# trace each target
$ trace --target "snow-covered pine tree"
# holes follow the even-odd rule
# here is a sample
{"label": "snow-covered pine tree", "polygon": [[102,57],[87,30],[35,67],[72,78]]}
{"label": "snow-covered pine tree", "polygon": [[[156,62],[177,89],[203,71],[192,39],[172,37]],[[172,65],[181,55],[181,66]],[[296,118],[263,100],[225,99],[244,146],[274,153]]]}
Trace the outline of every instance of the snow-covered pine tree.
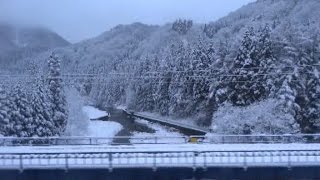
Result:
{"label": "snow-covered pine tree", "polygon": [[7,135],[9,130],[9,118],[10,120],[9,114],[8,97],[7,92],[3,89],[5,88],[0,87],[0,134],[3,135]]}
{"label": "snow-covered pine tree", "polygon": [[[154,67],[158,62],[154,59],[152,59],[148,56],[141,61],[140,69],[137,73],[138,79],[132,81],[137,81],[133,84],[135,84],[135,97],[133,101],[135,102],[134,104],[134,108],[139,111],[147,111],[152,112],[154,109],[155,102],[154,101],[154,97],[153,97],[155,89],[155,84],[154,82],[157,78],[153,76],[157,74],[155,74],[151,72]],[[154,63],[156,64],[151,64]]]}
{"label": "snow-covered pine tree", "polygon": [[280,101],[281,109],[287,114],[289,114],[293,116],[294,118],[297,114],[297,110],[298,111],[301,109],[299,105],[296,103],[296,99],[297,93],[292,87],[293,82],[292,81],[292,76],[288,75],[289,76],[286,76],[278,93],[278,98]]}
{"label": "snow-covered pine tree", "polygon": [[35,127],[35,131],[33,135],[33,136],[42,137],[46,137],[55,135],[56,129],[54,122],[53,123],[52,109],[50,101],[48,97],[48,91],[45,86],[44,81],[43,81],[39,79],[35,82],[34,91],[33,89],[31,100],[32,98],[31,105],[32,109],[33,109],[32,113],[33,123]]}
{"label": "snow-covered pine tree", "polygon": [[100,101],[103,108],[104,107],[111,107],[115,105],[120,102],[123,96],[125,96],[125,90],[126,86],[125,77],[120,77],[119,75],[109,74],[104,81],[105,84],[103,86],[106,88],[102,88],[100,92],[99,97],[101,97]]}
{"label": "snow-covered pine tree", "polygon": [[162,115],[168,115],[169,113],[169,104],[170,100],[169,91],[169,87],[171,79],[171,75],[172,76],[170,72],[167,72],[162,75],[158,85],[157,90],[155,97],[155,103],[156,101],[155,109]]}
{"label": "snow-covered pine tree", "polygon": [[266,98],[271,94],[275,94],[276,89],[275,84],[275,79],[280,77],[275,75],[275,59],[272,47],[272,43],[270,37],[271,31],[269,25],[267,24],[264,28],[260,30],[258,42],[258,63],[258,67],[256,73],[253,78],[255,82],[254,88],[256,88],[255,93],[256,99],[258,100],[262,100]]}
{"label": "snow-covered pine tree", "polygon": [[170,50],[169,48],[166,48],[164,52],[164,60],[160,62],[159,69],[161,73],[159,77],[158,85],[156,89],[155,98],[155,110],[162,115],[168,115],[169,113],[170,98],[169,89],[172,79],[173,75],[172,74],[172,68],[173,70],[172,63],[172,59],[171,55]]}
{"label": "snow-covered pine tree", "polygon": [[312,74],[311,73],[307,82],[307,86],[306,93],[307,91],[308,100],[309,100],[304,112],[306,119],[310,125],[312,127],[310,127],[312,132],[317,131],[315,132],[319,131],[320,125],[320,76],[319,71],[318,69],[314,69],[314,71]]}
{"label": "snow-covered pine tree", "polygon": [[207,114],[209,104],[210,81],[214,81],[215,75],[214,76],[215,71],[210,71],[214,61],[215,56],[215,52],[212,45],[208,42],[207,42],[202,38],[200,38],[197,43],[192,54],[192,63],[191,67],[194,73],[193,74],[194,77],[192,79],[193,83],[192,96],[192,100],[193,108],[193,112],[197,115],[198,123],[202,125],[209,125],[211,122],[211,115]]}
{"label": "snow-covered pine tree", "polygon": [[230,77],[226,76],[224,76],[229,70],[230,69],[228,61],[228,56],[230,52],[228,48],[228,44],[225,42],[220,42],[220,43],[217,50],[216,48],[215,55],[214,59],[215,59],[214,63],[210,68],[210,70],[217,74],[216,76],[217,80],[216,81],[211,83],[209,96],[211,103],[216,104],[215,106],[217,106],[223,103],[228,100],[229,88],[229,83]]}
{"label": "snow-covered pine tree", "polygon": [[306,50],[303,54],[301,58],[303,58],[306,64],[302,65],[303,68],[301,70],[304,75],[306,79],[306,84],[305,86],[306,90],[305,90],[307,98],[307,102],[303,109],[304,110],[303,115],[304,113],[303,118],[304,116],[306,122],[303,123],[308,125],[309,126],[310,132],[318,132],[320,127],[320,81],[319,66],[316,64],[319,64],[320,60],[320,51],[318,35],[312,36],[314,37],[309,38],[309,45],[306,46]]}
{"label": "snow-covered pine tree", "polygon": [[194,75],[193,96],[194,100],[198,101],[197,104],[198,104],[207,100],[206,98],[207,98],[209,91],[209,79],[213,77],[211,77],[211,72],[209,72],[209,68],[212,64],[214,55],[214,50],[211,45],[206,45],[204,41],[202,43],[200,39],[197,46],[193,52],[192,64],[192,68],[195,72]]}
{"label": "snow-covered pine tree", "polygon": [[187,109],[187,105],[188,105],[186,101],[189,100],[186,93],[189,84],[193,82],[189,81],[188,82],[187,72],[186,74],[187,66],[190,61],[189,52],[188,48],[183,42],[179,41],[178,43],[171,46],[170,51],[170,55],[172,59],[172,80],[171,80],[169,88],[170,102],[169,114],[173,116],[182,117],[190,115],[193,112],[188,112]]}
{"label": "snow-covered pine tree", "polygon": [[256,100],[260,98],[256,96],[256,91],[258,90],[255,83],[256,79],[253,79],[257,73],[257,69],[259,69],[257,58],[256,37],[253,28],[249,28],[249,30],[245,32],[242,42],[239,49],[238,54],[233,63],[232,67],[230,71],[231,76],[229,84],[229,94],[228,98],[230,102],[235,105],[240,106],[245,106],[250,104],[256,101]]}
{"label": "snow-covered pine tree", "polygon": [[51,104],[52,110],[52,118],[54,123],[55,129],[54,135],[58,135],[62,134],[65,130],[67,119],[68,114],[66,104],[66,100],[63,88],[62,79],[60,72],[60,61],[58,57],[53,53],[52,54],[49,59],[48,63],[49,69],[48,81],[49,85],[49,96]]}
{"label": "snow-covered pine tree", "polygon": [[10,109],[11,113],[10,120],[10,129],[8,135],[8,136],[29,137],[33,136],[35,132],[35,127],[32,116],[33,110],[31,107],[30,100],[24,90],[23,86],[18,84],[13,89],[10,94],[10,105],[11,103]]}
{"label": "snow-covered pine tree", "polygon": [[97,107],[102,107],[103,105],[106,101],[106,92],[105,92],[107,89],[106,84],[107,86],[107,71],[105,67],[105,63],[97,65],[94,69],[94,72],[99,75],[93,80],[93,82],[92,87],[90,91],[90,97],[93,101]]}
{"label": "snow-covered pine tree", "polygon": [[316,118],[315,114],[311,115],[313,110],[313,108],[310,109],[312,102],[318,102],[313,100],[311,94],[315,93],[317,90],[312,88],[317,88],[317,80],[318,82],[317,73],[317,66],[313,66],[313,64],[318,64],[318,60],[314,57],[316,50],[311,47],[316,47],[311,44],[316,44],[318,43],[313,43],[311,38],[302,34],[302,30],[294,28],[292,32],[287,34],[284,40],[285,45],[284,47],[285,53],[285,57],[282,63],[287,66],[292,68],[285,68],[282,73],[288,73],[289,71],[292,81],[291,88],[296,92],[295,103],[300,107],[296,112],[295,119],[300,125],[302,132],[308,133],[313,132],[315,128],[313,124],[311,116]]}

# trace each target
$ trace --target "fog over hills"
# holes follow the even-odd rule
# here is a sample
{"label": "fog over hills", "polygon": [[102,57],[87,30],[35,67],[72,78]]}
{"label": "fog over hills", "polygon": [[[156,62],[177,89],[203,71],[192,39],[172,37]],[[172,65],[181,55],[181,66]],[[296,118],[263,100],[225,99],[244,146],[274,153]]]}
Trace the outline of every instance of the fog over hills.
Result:
{"label": "fog over hills", "polygon": [[1,22],[0,25],[0,66],[4,63],[7,69],[10,65],[14,66],[18,65],[14,63],[19,63],[23,59],[37,54],[57,47],[61,47],[70,45],[71,44],[57,34],[47,29],[40,27],[34,27],[36,26],[31,27],[18,25],[14,25],[7,23]]}

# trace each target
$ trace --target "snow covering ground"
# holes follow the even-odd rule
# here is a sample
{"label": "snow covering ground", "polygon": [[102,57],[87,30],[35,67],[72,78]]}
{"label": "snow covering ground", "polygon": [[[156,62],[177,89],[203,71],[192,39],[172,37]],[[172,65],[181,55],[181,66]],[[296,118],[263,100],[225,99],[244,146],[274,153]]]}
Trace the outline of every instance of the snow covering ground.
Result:
{"label": "snow covering ground", "polygon": [[187,141],[186,140],[182,134],[178,132],[173,128],[166,127],[158,124],[156,123],[152,123],[145,120],[138,119],[134,120],[138,123],[143,124],[155,130],[155,133],[135,132],[133,132],[133,135],[131,140],[130,138],[131,143],[184,143]]}
{"label": "snow covering ground", "polygon": [[94,107],[90,106],[85,106],[84,105],[83,110],[87,115],[90,119],[96,119],[107,116],[109,114],[105,111],[102,111]]}
{"label": "snow covering ground", "polygon": [[[109,143],[112,141],[112,137],[114,137],[117,133],[123,129],[122,125],[116,122],[108,121],[90,121],[88,129],[88,133],[87,136],[94,137],[108,137],[111,139],[104,139],[102,143]],[[86,106],[82,108],[84,109],[83,110],[87,115],[90,119],[97,119],[104,116],[108,115],[108,113],[100,110],[91,106]]]}
{"label": "snow covering ground", "polygon": [[102,121],[91,121],[89,125],[89,129],[88,136],[93,137],[114,137],[119,131],[123,129],[122,125],[116,122],[111,122],[113,121],[108,122]]}

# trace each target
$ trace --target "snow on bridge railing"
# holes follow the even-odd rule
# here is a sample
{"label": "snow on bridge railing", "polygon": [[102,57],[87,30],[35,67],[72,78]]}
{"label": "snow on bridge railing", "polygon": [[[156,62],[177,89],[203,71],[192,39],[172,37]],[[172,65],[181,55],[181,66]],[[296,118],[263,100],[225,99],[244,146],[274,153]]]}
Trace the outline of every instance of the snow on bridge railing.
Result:
{"label": "snow on bridge railing", "polygon": [[[196,143],[219,144],[240,144],[263,143],[269,144],[274,143],[320,143],[320,134],[295,134],[273,135],[223,135],[211,134],[213,135],[201,136],[155,136],[133,137],[124,136],[108,137],[40,137],[0,137],[0,146],[40,146],[63,145],[116,145],[139,144],[175,144]],[[125,139],[129,139],[130,143],[114,143]]]}
{"label": "snow on bridge railing", "polygon": [[7,169],[12,170],[16,169],[22,171],[26,169],[62,169],[66,170],[73,169],[94,169],[99,168],[112,170],[119,168],[151,168],[155,171],[157,168],[180,167],[184,167],[193,168],[193,170],[200,168],[206,169],[212,167],[233,167],[246,169],[252,167],[286,167],[290,169],[292,167],[315,166],[320,166],[320,150],[266,150],[216,151],[184,151],[179,151],[126,151],[104,152],[88,152],[66,153],[67,152],[56,153],[0,153],[0,169]]}
{"label": "snow on bridge railing", "polygon": [[[271,135],[267,135],[263,134],[259,135],[229,135],[215,134],[212,134],[205,136],[204,142],[207,143],[220,143],[225,144],[232,143],[230,144],[239,143],[320,143],[320,134],[291,134]],[[202,136],[192,136],[195,138],[202,138]]]}
{"label": "snow on bridge railing", "polygon": [[[120,136],[113,137],[0,137],[0,146],[40,146],[63,145],[117,145],[138,144],[183,144],[189,142],[189,137],[185,136],[142,136],[138,137]],[[129,139],[133,143],[115,143],[118,141],[125,140]]]}

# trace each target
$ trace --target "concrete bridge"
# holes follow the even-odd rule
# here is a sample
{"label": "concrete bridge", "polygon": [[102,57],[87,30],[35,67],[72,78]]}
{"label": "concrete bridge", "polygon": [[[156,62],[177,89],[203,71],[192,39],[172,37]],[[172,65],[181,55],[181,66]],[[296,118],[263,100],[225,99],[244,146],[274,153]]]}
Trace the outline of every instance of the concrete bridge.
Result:
{"label": "concrete bridge", "polygon": [[245,170],[249,168],[262,167],[284,167],[289,169],[295,167],[315,167],[320,166],[320,153],[319,146],[308,149],[294,149],[240,150],[215,150],[202,148],[193,150],[189,149],[177,148],[172,149],[169,147],[164,149],[162,145],[162,150],[158,147],[155,151],[146,147],[136,148],[127,147],[123,149],[118,149],[107,147],[80,147],[76,151],[74,147],[52,148],[38,148],[34,147],[23,150],[19,150],[12,148],[5,152],[0,152],[0,169],[5,170],[17,170],[21,171],[32,169],[61,169],[66,171],[74,169],[106,169],[110,171],[114,169],[129,168],[149,168],[155,171],[159,168],[190,168],[194,170],[198,169],[217,168],[217,167],[242,168]]}
{"label": "concrete bridge", "polygon": [[[214,178],[221,179],[222,175],[231,178],[245,177],[249,174],[258,176],[257,172],[264,174],[263,176],[271,178],[285,175],[289,177],[312,178],[320,177],[320,144],[309,139],[318,139],[318,135],[249,136],[218,136],[206,137],[205,141],[190,143],[187,137],[165,137],[169,138],[181,138],[187,140],[180,143],[159,143],[156,139],[164,137],[157,137],[147,143],[124,145],[111,145],[111,138],[83,137],[37,138],[0,138],[0,175],[9,179],[28,179],[32,179],[36,176],[42,179],[67,179],[71,176],[80,179],[84,177],[96,179],[97,174],[104,174],[99,179],[115,179],[121,177],[129,179],[138,176],[142,179],[149,179],[155,176],[163,179],[169,175],[172,179],[191,178],[195,177],[202,178]],[[138,172],[146,174],[142,178]],[[53,177],[46,177],[49,173]],[[307,171],[311,174],[303,174]]]}

